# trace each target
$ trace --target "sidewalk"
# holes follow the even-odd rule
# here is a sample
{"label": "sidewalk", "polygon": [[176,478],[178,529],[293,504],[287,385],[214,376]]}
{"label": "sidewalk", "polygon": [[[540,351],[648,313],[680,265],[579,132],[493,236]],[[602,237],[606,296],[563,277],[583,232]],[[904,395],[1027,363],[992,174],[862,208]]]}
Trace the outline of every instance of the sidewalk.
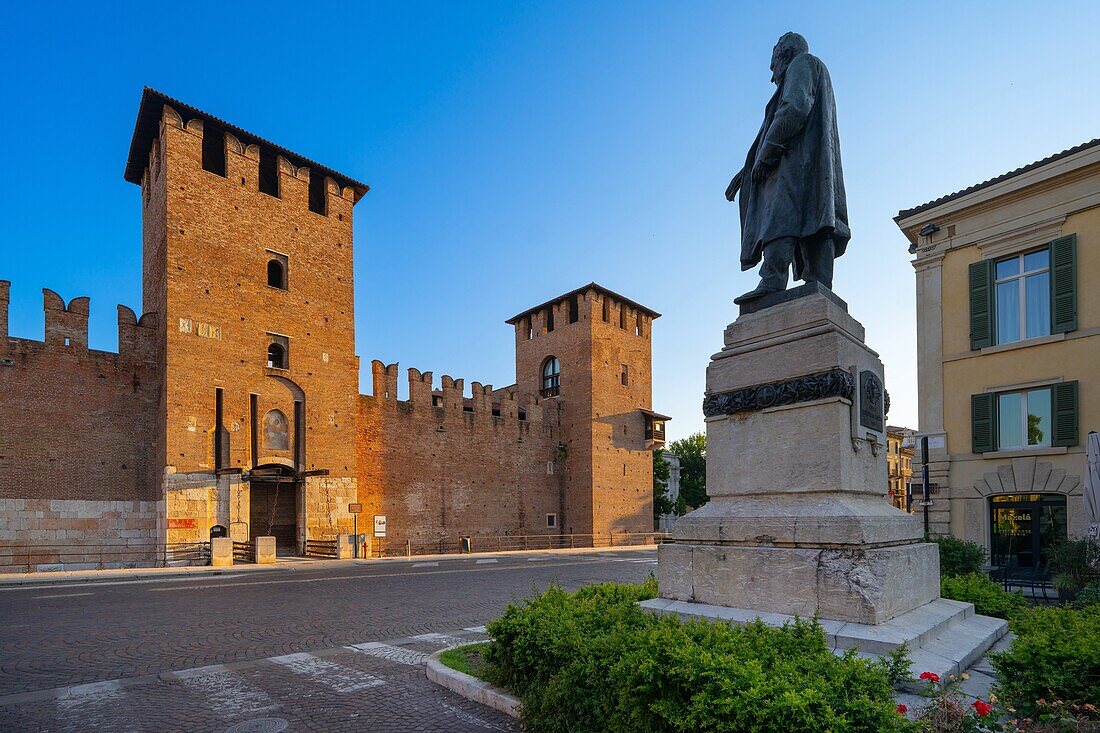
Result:
{"label": "sidewalk", "polygon": [[464,554],[443,554],[419,555],[385,558],[344,559],[289,557],[279,558],[275,564],[263,565],[244,563],[226,567],[198,566],[65,571],[49,571],[26,573],[0,573],[0,586],[42,586],[61,583],[85,583],[184,578],[191,576],[209,576],[316,569],[353,564],[366,565],[389,563],[410,563],[495,557],[542,555],[576,555],[656,550],[655,544],[613,547],[479,552]]}

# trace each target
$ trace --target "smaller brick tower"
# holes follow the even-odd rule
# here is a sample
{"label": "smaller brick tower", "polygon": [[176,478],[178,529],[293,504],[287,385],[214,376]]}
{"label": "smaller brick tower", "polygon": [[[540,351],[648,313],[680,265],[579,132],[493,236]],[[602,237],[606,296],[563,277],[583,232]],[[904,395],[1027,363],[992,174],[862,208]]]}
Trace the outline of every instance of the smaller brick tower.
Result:
{"label": "smaller brick tower", "polygon": [[593,283],[518,314],[506,322],[515,327],[517,392],[561,402],[564,408],[563,436],[567,451],[564,512],[561,527],[565,533],[592,534],[606,542],[608,533],[652,532],[652,449],[664,443],[664,416],[651,411],[651,326],[661,314]]}

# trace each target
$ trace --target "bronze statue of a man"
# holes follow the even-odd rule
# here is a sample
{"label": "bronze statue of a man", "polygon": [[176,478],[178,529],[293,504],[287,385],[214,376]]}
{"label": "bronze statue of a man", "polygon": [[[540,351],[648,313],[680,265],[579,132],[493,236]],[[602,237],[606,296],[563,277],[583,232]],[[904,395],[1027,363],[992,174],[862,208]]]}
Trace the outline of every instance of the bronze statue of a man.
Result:
{"label": "bronze statue of a man", "polygon": [[832,288],[833,259],[842,255],[850,238],[834,96],[829,74],[823,62],[809,53],[807,41],[797,33],[785,33],[774,46],[771,63],[772,80],[778,88],[766,106],[764,120],[741,171],[736,174],[726,191],[726,198],[732,202],[740,189],[740,214],[742,237],[741,268],[748,271],[762,261],[758,288],[735,299],[738,305],[786,288],[792,264],[795,278]]}

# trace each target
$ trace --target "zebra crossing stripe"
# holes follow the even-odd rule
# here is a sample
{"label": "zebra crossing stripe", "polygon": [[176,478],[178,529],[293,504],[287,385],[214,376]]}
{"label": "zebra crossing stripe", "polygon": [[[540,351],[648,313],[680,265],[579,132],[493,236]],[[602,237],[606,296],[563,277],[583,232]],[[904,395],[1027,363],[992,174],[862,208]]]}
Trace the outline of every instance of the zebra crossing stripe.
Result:
{"label": "zebra crossing stripe", "polygon": [[420,666],[426,662],[428,655],[424,653],[379,642],[368,642],[360,644],[354,644],[347,647],[352,650],[390,661],[411,666]]}
{"label": "zebra crossing stripe", "polygon": [[357,669],[340,665],[307,653],[297,653],[269,658],[267,661],[284,666],[293,672],[316,681],[338,692],[353,692],[386,684],[383,680]]}

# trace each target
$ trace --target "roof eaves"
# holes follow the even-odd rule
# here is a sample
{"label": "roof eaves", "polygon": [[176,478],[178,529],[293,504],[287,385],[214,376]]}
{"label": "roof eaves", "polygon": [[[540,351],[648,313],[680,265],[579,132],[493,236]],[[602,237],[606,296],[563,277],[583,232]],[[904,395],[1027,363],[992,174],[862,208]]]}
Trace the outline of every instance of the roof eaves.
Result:
{"label": "roof eaves", "polygon": [[900,210],[894,218],[895,223],[919,213],[929,210],[943,204],[1002,182],[1083,151],[1100,145],[1100,138],[1096,138],[1000,175],[909,209]]}

